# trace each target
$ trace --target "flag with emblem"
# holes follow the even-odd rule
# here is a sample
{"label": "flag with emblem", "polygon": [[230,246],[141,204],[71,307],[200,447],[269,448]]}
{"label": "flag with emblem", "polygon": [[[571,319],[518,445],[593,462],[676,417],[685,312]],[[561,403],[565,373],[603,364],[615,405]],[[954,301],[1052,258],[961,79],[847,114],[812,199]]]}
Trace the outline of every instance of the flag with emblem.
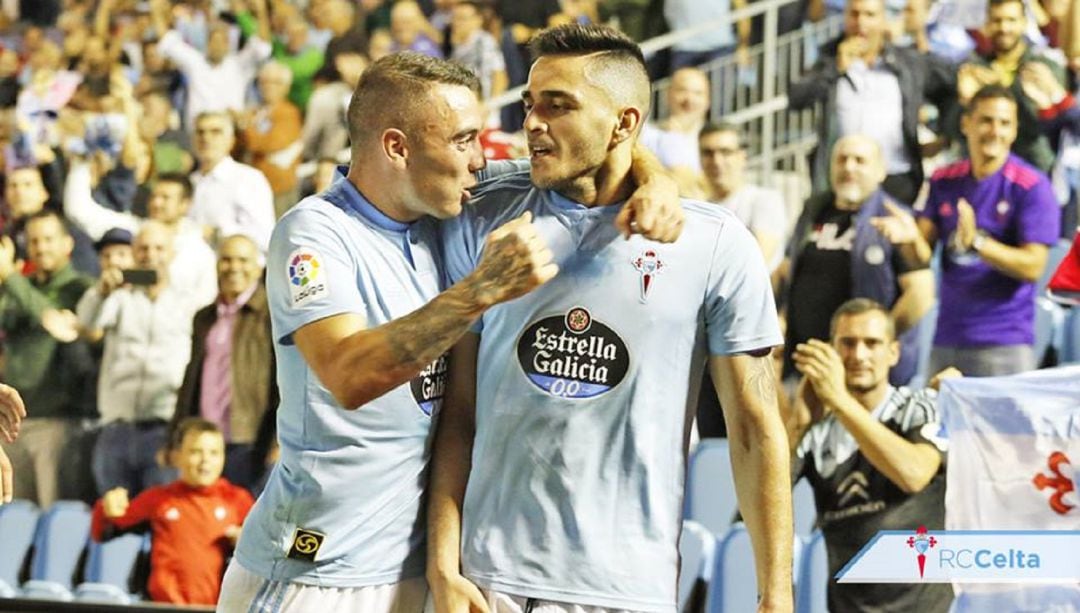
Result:
{"label": "flag with emblem", "polygon": [[[1005,377],[948,379],[943,383],[939,406],[950,444],[946,496],[946,526],[948,530],[1080,530],[1080,389],[1080,366],[1070,366]],[[1075,611],[1080,605],[1080,586],[1035,586],[954,584],[960,610],[1053,610],[1056,606]]]}

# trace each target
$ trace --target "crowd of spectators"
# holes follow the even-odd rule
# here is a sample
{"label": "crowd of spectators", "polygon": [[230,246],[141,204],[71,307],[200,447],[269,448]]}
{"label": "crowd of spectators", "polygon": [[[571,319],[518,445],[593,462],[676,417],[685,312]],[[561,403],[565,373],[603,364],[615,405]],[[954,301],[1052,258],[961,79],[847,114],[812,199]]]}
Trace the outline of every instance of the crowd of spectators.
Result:
{"label": "crowd of spectators", "polygon": [[[366,64],[390,52],[409,50],[458,61],[478,74],[485,100],[526,81],[525,42],[543,27],[568,22],[613,22],[637,40],[724,17],[754,0],[25,0],[0,6],[0,150],[4,191],[0,219],[0,325],[3,381],[22,391],[29,414],[18,442],[3,445],[16,469],[15,495],[46,507],[58,499],[100,500],[95,516],[96,537],[150,517],[159,497],[186,493],[180,484],[215,483],[219,475],[255,494],[275,456],[276,374],[262,269],[274,221],[303,197],[327,188],[348,145],[345,107]],[[788,88],[790,109],[816,108],[818,144],[808,168],[813,192],[806,202],[784,203],[781,194],[748,174],[748,141],[755,136],[711,113],[709,61],[732,56],[743,66],[763,20],[745,20],[678,43],[665,58],[657,76],[671,76],[666,115],[644,127],[641,139],[671,171],[685,194],[730,208],[752,231],[768,264],[787,331],[783,373],[793,391],[801,375],[798,350],[812,339],[829,340],[833,312],[852,299],[871,299],[887,310],[898,349],[888,380],[900,386],[913,380],[924,328],[937,323],[933,367],[960,365],[965,374],[1001,374],[1039,366],[1033,353],[1035,284],[1046,267],[1048,247],[1074,233],[1080,181],[1080,109],[1074,97],[1080,75],[1080,6],[1068,0],[987,0],[985,24],[967,31],[941,20],[943,0],[798,0],[781,10],[780,31],[794,30],[803,20],[843,14],[843,31]],[[506,135],[521,127],[521,111],[513,105],[495,111],[482,138],[489,157],[514,155]],[[225,550],[250,501],[224,486],[218,494],[238,502],[213,538]],[[151,597],[188,598],[152,580]],[[213,468],[219,442],[223,467]],[[938,320],[926,316],[940,300]]]}

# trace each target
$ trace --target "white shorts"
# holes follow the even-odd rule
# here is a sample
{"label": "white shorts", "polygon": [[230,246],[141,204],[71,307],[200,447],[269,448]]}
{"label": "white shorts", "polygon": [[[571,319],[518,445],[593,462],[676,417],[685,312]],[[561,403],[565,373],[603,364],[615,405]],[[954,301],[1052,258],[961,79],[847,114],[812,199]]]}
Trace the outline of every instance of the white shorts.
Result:
{"label": "white shorts", "polygon": [[243,567],[234,559],[226,570],[216,611],[220,613],[312,613],[423,613],[429,595],[425,578],[416,578],[392,584],[347,588],[324,587],[287,582],[267,580],[252,573]]}
{"label": "white shorts", "polygon": [[603,607],[550,601],[511,595],[489,590],[481,590],[492,613],[632,613],[621,609],[612,609]]}

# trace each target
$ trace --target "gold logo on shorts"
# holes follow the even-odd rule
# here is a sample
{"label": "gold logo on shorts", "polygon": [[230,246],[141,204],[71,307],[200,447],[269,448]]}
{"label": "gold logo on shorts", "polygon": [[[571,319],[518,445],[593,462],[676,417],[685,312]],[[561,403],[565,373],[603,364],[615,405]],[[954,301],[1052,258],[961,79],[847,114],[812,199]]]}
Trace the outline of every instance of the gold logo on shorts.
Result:
{"label": "gold logo on shorts", "polygon": [[298,528],[295,531],[292,545],[287,555],[288,558],[315,562],[315,557],[325,538],[325,534],[310,530]]}

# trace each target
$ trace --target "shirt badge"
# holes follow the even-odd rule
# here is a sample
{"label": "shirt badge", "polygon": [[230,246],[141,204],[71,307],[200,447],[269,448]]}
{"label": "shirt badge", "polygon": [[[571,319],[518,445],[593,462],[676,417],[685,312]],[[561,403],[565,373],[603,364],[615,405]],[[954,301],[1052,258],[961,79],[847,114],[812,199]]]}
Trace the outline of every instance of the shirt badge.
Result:
{"label": "shirt badge", "polygon": [[954,208],[950,202],[945,202],[940,205],[939,210],[940,215],[944,217],[951,217],[954,213]]}
{"label": "shirt badge", "polygon": [[288,256],[286,264],[286,271],[291,298],[292,307],[298,307],[329,294],[329,290],[325,273],[322,269],[322,259],[314,250],[307,248],[300,248],[295,250]]}
{"label": "shirt badge", "polygon": [[996,211],[997,215],[1001,218],[1005,217],[1008,212],[1010,207],[1009,203],[1005,200],[1002,200],[997,203],[996,207]]}
{"label": "shirt badge", "polygon": [[642,252],[642,254],[631,260],[631,264],[640,274],[640,301],[645,304],[654,277],[662,272],[667,267],[660,259],[655,250],[647,249]]}

